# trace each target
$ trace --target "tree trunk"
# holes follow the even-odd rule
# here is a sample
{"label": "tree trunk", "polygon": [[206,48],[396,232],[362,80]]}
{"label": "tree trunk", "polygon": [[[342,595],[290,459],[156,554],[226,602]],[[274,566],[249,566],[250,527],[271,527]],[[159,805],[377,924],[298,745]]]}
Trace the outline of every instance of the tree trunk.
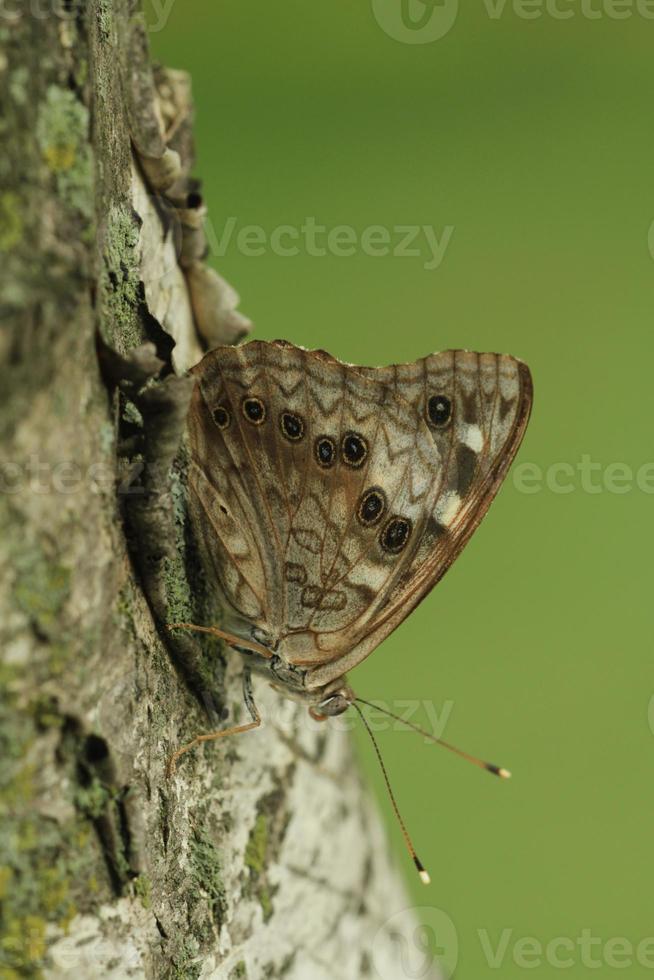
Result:
{"label": "tree trunk", "polygon": [[179,745],[240,710],[239,668],[211,643],[167,644],[164,622],[211,606],[193,578],[194,551],[184,512],[184,465],[175,438],[189,389],[183,374],[209,344],[233,341],[248,329],[232,290],[203,265],[202,202],[188,174],[192,163],[188,79],[182,73],[151,70],[143,21],[129,0],[54,0],[49,4],[16,1],[0,20],[0,104],[3,147],[0,210],[0,283],[2,384],[0,496],[2,744],[0,866],[0,977],[297,978],[301,980],[405,976],[389,918],[409,903],[389,859],[378,817],[361,784],[345,729],[311,722],[306,713],[259,683],[255,690],[266,728],[185,755],[173,779],[166,776],[166,759]]}

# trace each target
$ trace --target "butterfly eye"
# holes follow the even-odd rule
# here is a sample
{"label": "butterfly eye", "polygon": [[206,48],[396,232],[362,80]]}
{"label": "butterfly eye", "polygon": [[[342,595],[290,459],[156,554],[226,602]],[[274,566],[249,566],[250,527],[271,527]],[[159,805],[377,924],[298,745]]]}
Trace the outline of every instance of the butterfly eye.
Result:
{"label": "butterfly eye", "polygon": [[442,428],[450,421],[452,413],[452,404],[449,398],[443,395],[433,395],[428,400],[427,407],[428,421],[434,426],[438,428]]}
{"label": "butterfly eye", "polygon": [[380,535],[380,543],[383,549],[392,554],[399,554],[405,547],[410,537],[412,529],[411,521],[405,518],[399,517],[392,517],[385,526]]}
{"label": "butterfly eye", "polygon": [[317,462],[322,468],[330,468],[334,463],[336,455],[336,446],[333,440],[326,436],[322,436],[315,440],[314,448],[315,456]]}
{"label": "butterfly eye", "polygon": [[358,520],[365,526],[374,526],[380,521],[386,508],[386,501],[384,493],[378,488],[372,488],[364,493],[360,500],[357,512]]}
{"label": "butterfly eye", "polygon": [[368,453],[368,449],[366,441],[359,435],[355,433],[347,433],[343,438],[341,447],[343,462],[348,465],[354,468],[360,467],[363,463]]}
{"label": "butterfly eye", "polygon": [[225,429],[229,426],[231,418],[228,410],[223,405],[219,405],[212,413],[214,421],[220,429]]}
{"label": "butterfly eye", "polygon": [[352,702],[345,696],[339,692],[321,702],[318,706],[319,714],[329,717],[337,716],[345,712]]}
{"label": "butterfly eye", "polygon": [[260,425],[266,420],[266,409],[264,404],[259,398],[253,397],[248,397],[243,400],[242,407],[243,413],[248,421],[255,425]]}
{"label": "butterfly eye", "polygon": [[285,412],[280,415],[280,427],[283,435],[292,442],[300,441],[303,437],[304,433],[304,422],[300,417],[291,413]]}

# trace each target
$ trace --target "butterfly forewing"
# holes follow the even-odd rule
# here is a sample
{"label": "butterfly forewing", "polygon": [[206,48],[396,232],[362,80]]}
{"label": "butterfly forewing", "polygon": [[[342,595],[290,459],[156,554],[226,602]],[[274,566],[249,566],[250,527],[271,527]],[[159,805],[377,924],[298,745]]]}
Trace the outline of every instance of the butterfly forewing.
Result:
{"label": "butterfly forewing", "polygon": [[[195,475],[191,486],[199,498],[195,507],[210,515],[209,534],[220,539],[215,566],[237,553],[248,558],[236,575],[231,569],[222,575],[222,594],[236,612],[275,634],[296,633],[297,662],[318,663],[325,661],[319,638],[332,633],[339,647],[348,645],[344,632],[367,618],[377,597],[395,575],[395,562],[377,545],[381,527],[398,508],[417,529],[429,495],[434,496],[434,447],[423,421],[383,383],[362,377],[345,365],[297,348],[255,342],[240,348],[223,348],[209,354],[195,370],[201,381],[194,402],[190,426]],[[258,597],[258,615],[252,617],[252,595]],[[416,533],[410,542],[413,549],[420,538]]]}
{"label": "butterfly forewing", "polygon": [[531,402],[531,388],[526,367],[508,356],[445,352],[412,364],[376,369],[346,366],[323,352],[309,352],[285,343],[254,342],[239,348],[218,348],[193,369],[199,380],[191,415],[193,513],[225,603],[232,612],[280,640],[280,650],[289,662],[315,666],[310,684],[323,683],[361,660],[404,618],[451,564],[487,509],[520,442]]}

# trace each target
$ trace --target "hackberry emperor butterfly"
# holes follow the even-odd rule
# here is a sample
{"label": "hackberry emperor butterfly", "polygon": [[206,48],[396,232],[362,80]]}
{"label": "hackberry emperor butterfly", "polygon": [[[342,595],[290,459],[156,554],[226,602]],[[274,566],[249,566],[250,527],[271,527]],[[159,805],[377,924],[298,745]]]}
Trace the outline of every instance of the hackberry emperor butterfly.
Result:
{"label": "hackberry emperor butterfly", "polygon": [[[226,612],[221,630],[200,626],[225,637],[247,662],[245,692],[253,722],[229,732],[255,727],[259,722],[249,686],[249,669],[262,673],[287,696],[306,703],[315,718],[339,714],[356,700],[344,676],[390,634],[443,576],[484,516],[504,477],[524,434],[533,398],[528,367],[511,356],[452,351],[434,354],[414,363],[381,368],[347,366],[322,351],[308,351],[285,342],[252,342],[240,347],[221,347],[210,352],[191,372],[198,378],[190,409],[190,513],[203,556]],[[200,736],[192,744],[215,736]]]}

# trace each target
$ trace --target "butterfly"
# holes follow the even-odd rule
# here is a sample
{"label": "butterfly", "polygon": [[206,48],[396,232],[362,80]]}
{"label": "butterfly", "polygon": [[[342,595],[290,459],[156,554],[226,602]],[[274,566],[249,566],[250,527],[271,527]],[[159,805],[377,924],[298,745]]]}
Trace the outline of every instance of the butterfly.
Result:
{"label": "butterfly", "polygon": [[497,492],[525,433],[532,403],[532,383],[528,367],[513,356],[453,350],[433,354],[411,363],[378,368],[346,365],[324,351],[310,351],[283,341],[254,341],[238,347],[217,347],[191,370],[196,382],[189,413],[189,514],[205,567],[225,613],[221,626],[174,625],[218,634],[245,658],[244,697],[253,721],[222,732],[201,736],[177,752],[172,760],[200,741],[257,727],[260,720],[252,695],[250,671],[263,675],[287,696],[305,704],[315,719],[340,714],[357,701],[345,674],[368,656],[409,614],[443,576],[479,524]]}

